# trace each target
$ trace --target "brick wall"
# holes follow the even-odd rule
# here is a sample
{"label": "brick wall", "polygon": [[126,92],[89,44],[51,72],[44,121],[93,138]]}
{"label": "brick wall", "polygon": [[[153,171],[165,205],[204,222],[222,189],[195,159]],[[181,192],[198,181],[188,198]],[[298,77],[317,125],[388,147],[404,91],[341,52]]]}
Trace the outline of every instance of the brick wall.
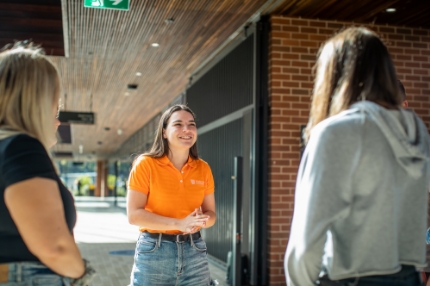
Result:
{"label": "brick wall", "polygon": [[[284,254],[288,240],[291,220],[293,212],[295,181],[299,164],[300,148],[300,126],[307,123],[314,77],[312,71],[316,58],[316,53],[323,42],[344,27],[352,26],[352,23],[301,19],[278,16],[271,16],[271,26],[269,56],[269,91],[271,111],[269,127],[270,133],[269,192],[269,222],[268,226],[269,248],[268,263],[269,285],[285,285],[283,265]],[[409,106],[417,112],[429,127],[430,119],[430,30],[420,29],[413,29],[401,27],[372,25],[367,26],[379,34],[388,46],[396,67],[399,79],[405,84]]]}

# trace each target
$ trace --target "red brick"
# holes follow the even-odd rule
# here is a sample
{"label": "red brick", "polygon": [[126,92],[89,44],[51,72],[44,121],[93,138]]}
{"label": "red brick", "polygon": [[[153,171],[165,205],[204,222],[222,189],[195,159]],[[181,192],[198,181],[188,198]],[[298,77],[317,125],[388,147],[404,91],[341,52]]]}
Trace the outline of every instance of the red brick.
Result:
{"label": "red brick", "polygon": [[318,31],[317,28],[303,27],[301,27],[300,31],[302,32],[300,33],[313,34],[317,34]]}
{"label": "red brick", "polygon": [[410,35],[412,34],[412,30],[411,29],[397,28],[397,31],[396,32],[400,34]]}
{"label": "red brick", "polygon": [[413,74],[428,75],[428,70],[416,69],[414,69],[413,72]]}
{"label": "red brick", "polygon": [[334,31],[330,29],[321,29],[320,27],[319,32],[320,34],[333,35],[334,35]]}
{"label": "red brick", "polygon": [[297,67],[307,67],[310,65],[306,62],[294,61],[290,63],[292,64],[290,65]]}
{"label": "red brick", "polygon": [[405,67],[420,68],[421,66],[422,65],[418,62],[406,62],[405,65]]}
{"label": "red brick", "polygon": [[285,54],[285,52],[282,56],[283,59],[299,59],[299,55],[297,54]]}
{"label": "red brick", "polygon": [[292,47],[291,50],[292,52],[301,53],[309,53],[309,49],[308,48],[298,47]]}
{"label": "red brick", "polygon": [[428,48],[428,44],[426,43],[415,43],[414,41],[413,46],[415,48],[421,48],[426,49]]}
{"label": "red brick", "polygon": [[345,26],[344,24],[338,23],[328,22],[327,27],[329,28],[333,28],[337,30],[339,30]]}
{"label": "red brick", "polygon": [[395,33],[395,29],[391,27],[379,27],[379,31],[385,33]]}
{"label": "red brick", "polygon": [[406,36],[403,38],[407,41],[420,41],[420,37],[416,36]]}
{"label": "red brick", "polygon": [[425,36],[429,35],[429,34],[428,30],[421,30],[415,29],[414,31],[413,29],[413,34],[416,35],[420,35]]}
{"label": "red brick", "polygon": [[290,47],[278,46],[272,46],[271,49],[274,52],[290,52],[291,47],[290,49]]}
{"label": "red brick", "polygon": [[286,46],[300,46],[300,41],[298,40],[294,40],[290,39],[292,40],[282,40],[282,44]]}
{"label": "red brick", "polygon": [[291,23],[294,26],[307,26],[309,25],[309,21],[305,20],[301,20],[293,19],[292,18]]}
{"label": "red brick", "polygon": [[415,56],[413,57],[414,61],[428,62],[428,57],[422,56]]}
{"label": "red brick", "polygon": [[299,27],[291,26],[283,26],[282,29],[282,31],[293,32],[299,32]]}
{"label": "red brick", "polygon": [[289,19],[276,16],[272,16],[271,19],[271,23],[274,24],[282,24],[289,25],[291,24],[291,20]]}
{"label": "red brick", "polygon": [[280,32],[272,32],[272,37],[275,38],[288,39],[292,38],[291,37],[290,33]]}
{"label": "red brick", "polygon": [[396,41],[396,45],[402,47],[412,47],[412,44],[409,42],[398,41],[397,43]]}
{"label": "red brick", "polygon": [[309,39],[309,35],[305,33],[292,33],[291,36],[292,39],[298,39],[307,40]]}
{"label": "red brick", "polygon": [[314,27],[326,27],[327,25],[325,21],[310,21],[309,24],[309,26]]}
{"label": "red brick", "polygon": [[388,39],[393,40],[404,40],[404,36],[403,35],[393,34],[389,34],[388,37]]}

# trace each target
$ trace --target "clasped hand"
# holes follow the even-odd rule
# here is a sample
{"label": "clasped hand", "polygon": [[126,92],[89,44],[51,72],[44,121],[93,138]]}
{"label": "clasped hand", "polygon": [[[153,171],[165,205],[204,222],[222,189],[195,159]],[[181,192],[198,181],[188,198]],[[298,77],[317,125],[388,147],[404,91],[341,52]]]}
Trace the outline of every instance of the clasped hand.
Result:
{"label": "clasped hand", "polygon": [[179,229],[184,233],[193,233],[197,231],[198,229],[206,226],[206,222],[209,220],[210,216],[208,215],[203,214],[203,213],[200,208],[196,208],[193,212],[183,219],[182,220],[181,219],[179,224],[180,228]]}

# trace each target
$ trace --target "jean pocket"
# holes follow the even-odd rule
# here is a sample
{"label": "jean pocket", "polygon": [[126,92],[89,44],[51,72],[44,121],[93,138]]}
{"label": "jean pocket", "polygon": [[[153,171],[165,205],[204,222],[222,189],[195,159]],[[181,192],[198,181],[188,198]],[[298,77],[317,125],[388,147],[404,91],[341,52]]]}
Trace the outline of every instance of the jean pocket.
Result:
{"label": "jean pocket", "polygon": [[156,241],[153,241],[142,239],[138,241],[137,246],[137,251],[140,253],[150,253],[155,251],[158,247]]}
{"label": "jean pocket", "polygon": [[43,286],[41,285],[48,286],[63,286],[63,280],[61,276],[50,274],[39,274],[32,277],[31,278],[32,283],[29,285],[34,286]]}
{"label": "jean pocket", "polygon": [[202,252],[206,252],[207,251],[207,247],[205,242],[201,237],[200,239],[193,241],[192,245],[194,246],[192,247],[198,251]]}

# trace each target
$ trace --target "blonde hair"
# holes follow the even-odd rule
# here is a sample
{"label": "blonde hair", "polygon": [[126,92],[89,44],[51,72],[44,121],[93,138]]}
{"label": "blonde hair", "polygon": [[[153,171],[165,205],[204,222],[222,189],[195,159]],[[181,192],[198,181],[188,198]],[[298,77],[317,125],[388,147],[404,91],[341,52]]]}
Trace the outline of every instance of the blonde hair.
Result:
{"label": "blonde hair", "polygon": [[347,109],[354,103],[361,100],[367,100],[375,102],[382,102],[392,106],[401,105],[402,101],[401,93],[398,84],[395,69],[387,49],[377,34],[366,28],[360,27],[353,27],[347,29],[328,40],[320,51],[316,66],[317,71],[314,88],[309,122],[305,131],[305,141],[309,139],[311,130],[320,122]]}
{"label": "blonde hair", "polygon": [[0,53],[0,126],[25,133],[36,138],[48,149],[51,142],[55,142],[55,119],[53,115],[53,108],[59,98],[60,88],[60,81],[58,71],[50,60],[43,54],[43,50],[39,48],[31,46],[25,47],[16,44],[11,48]]}

